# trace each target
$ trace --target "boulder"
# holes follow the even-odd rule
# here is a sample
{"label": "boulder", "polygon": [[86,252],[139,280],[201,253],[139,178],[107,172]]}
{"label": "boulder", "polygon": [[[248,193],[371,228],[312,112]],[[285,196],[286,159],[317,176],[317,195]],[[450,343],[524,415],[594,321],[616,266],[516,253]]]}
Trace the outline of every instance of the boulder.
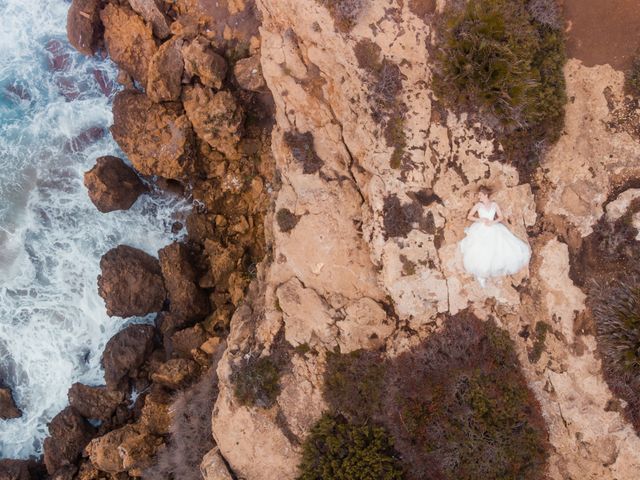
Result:
{"label": "boulder", "polygon": [[203,85],[216,89],[221,88],[227,72],[227,64],[225,59],[220,55],[215,52],[211,46],[211,42],[202,36],[198,36],[194,40],[182,47],[182,52],[184,59],[185,72],[189,80],[194,76],[198,77]]}
{"label": "boulder", "polygon": [[244,111],[233,95],[227,91],[222,91],[215,93],[209,88],[199,85],[183,88],[183,102],[186,113],[197,135],[216,150],[232,158],[237,156],[236,147],[240,139],[241,129],[244,119]]}
{"label": "boulder", "polygon": [[67,36],[70,43],[73,47],[81,53],[90,56],[94,54],[103,29],[100,17],[101,0],[73,0],[67,14]]}
{"label": "boulder", "polygon": [[161,0],[129,0],[130,7],[144,18],[152,26],[153,34],[160,39],[166,39],[170,34],[170,19],[164,12],[162,2]]}
{"label": "boulder", "polygon": [[[110,390],[103,386],[89,386],[79,383],[75,383],[70,388],[68,392],[68,397],[69,403],[79,414],[88,419],[95,419],[105,421],[110,419],[118,406],[124,401],[124,394],[120,391],[114,390]],[[113,366],[110,366],[110,371],[113,371]],[[113,344],[110,348],[115,348]]]}
{"label": "boulder", "polygon": [[158,251],[161,270],[164,278],[164,282],[170,302],[170,311],[190,319],[199,319],[204,317],[209,313],[210,309],[208,298],[204,291],[198,286],[196,273],[191,263],[189,252],[185,244],[175,242]]}
{"label": "boulder", "polygon": [[167,346],[172,355],[187,358],[192,358],[191,351],[198,348],[208,340],[208,335],[204,329],[199,323],[193,327],[181,330],[176,332],[171,336],[169,341],[165,341],[165,350]]}
{"label": "boulder", "polygon": [[200,467],[201,475],[204,480],[232,480],[233,478],[229,472],[228,468],[220,452],[218,447],[215,447],[207,453],[203,458]]}
{"label": "boulder", "polygon": [[119,67],[126,71],[137,81],[143,85],[147,84],[147,75],[150,60],[157,50],[151,27],[146,24],[144,20],[128,7],[119,6],[110,2],[99,14],[105,29],[104,38],[109,56]]}
{"label": "boulder", "polygon": [[166,178],[180,180],[191,171],[195,156],[193,132],[189,121],[176,104],[161,105],[152,101],[147,95],[126,89],[116,95],[113,106],[114,122],[111,131],[114,138],[138,171],[144,175],[155,175]]}
{"label": "boulder", "polygon": [[262,73],[261,63],[259,53],[248,58],[242,59],[237,62],[234,67],[234,75],[238,84],[244,89],[252,91],[261,91],[265,89],[266,83]]}
{"label": "boulder", "polygon": [[112,388],[117,386],[122,379],[136,371],[143,363],[152,350],[155,333],[155,328],[150,325],[131,325],[118,333],[108,341],[101,359],[105,372],[105,381],[108,387]]}
{"label": "boulder", "polygon": [[62,468],[70,465],[74,465],[84,448],[95,434],[95,429],[72,407],[67,407],[52,419],[48,426],[49,431],[49,435],[44,442],[44,462],[48,473],[53,474]]}
{"label": "boulder", "polygon": [[155,320],[155,324],[163,337],[169,337],[176,331],[187,327],[193,325],[193,320],[176,313],[164,311],[164,312],[159,313]]}
{"label": "boulder", "polygon": [[152,380],[170,389],[178,389],[186,386],[198,378],[199,370],[199,366],[195,361],[181,358],[176,358],[168,361],[160,366],[152,375]]}
{"label": "boulder", "polygon": [[140,425],[147,431],[155,435],[165,435],[169,433],[172,419],[171,400],[171,396],[161,388],[154,388],[154,385],[151,392],[145,397],[140,418]]}
{"label": "boulder", "polygon": [[142,316],[162,310],[166,296],[166,292],[163,281],[158,260],[141,250],[125,245],[120,245],[104,254],[100,262],[102,274],[98,276],[98,292],[105,301],[108,315],[121,317]]}
{"label": "boulder", "polygon": [[115,474],[131,470],[141,470],[151,465],[155,453],[162,441],[158,438],[140,431],[136,425],[127,425],[119,429],[114,430],[100,437],[93,439],[86,448],[85,452],[89,457],[92,464],[100,470],[108,473]]}
{"label": "boulder", "polygon": [[150,99],[155,102],[170,101],[175,101],[179,100],[182,89],[182,78],[184,69],[184,65],[181,48],[182,44],[182,40],[178,38],[170,40],[161,45],[150,61],[146,92]]}
{"label": "boulder", "polygon": [[95,166],[84,174],[84,184],[88,191],[89,197],[99,211],[105,213],[117,210],[128,210],[146,189],[145,185],[135,172],[122,159],[112,156],[104,156],[97,159]]}
{"label": "boulder", "polygon": [[22,412],[18,409],[13,398],[12,393],[10,389],[5,387],[0,387],[0,419],[4,420],[18,418],[22,416]]}
{"label": "boulder", "polygon": [[29,462],[25,460],[2,459],[0,462],[0,480],[31,480],[31,476],[29,470]]}

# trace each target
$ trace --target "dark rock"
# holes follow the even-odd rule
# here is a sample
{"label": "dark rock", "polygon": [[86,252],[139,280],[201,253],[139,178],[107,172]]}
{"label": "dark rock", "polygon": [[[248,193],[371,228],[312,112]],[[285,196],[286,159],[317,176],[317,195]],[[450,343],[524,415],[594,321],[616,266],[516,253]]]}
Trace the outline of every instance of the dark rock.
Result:
{"label": "dark rock", "polygon": [[168,361],[160,366],[157,371],[152,374],[153,381],[170,389],[177,389],[186,387],[195,380],[196,380],[200,371],[199,366],[195,361],[181,358],[176,358]]}
{"label": "dark rock", "polygon": [[70,43],[75,49],[84,54],[90,56],[94,54],[103,29],[99,14],[102,0],[73,0],[67,15],[67,35]]}
{"label": "dark rock", "polygon": [[20,460],[4,459],[0,461],[0,480],[31,480],[31,476],[29,470],[29,462],[25,460]]}
{"label": "dark rock", "polygon": [[122,379],[133,374],[143,363],[152,350],[154,342],[155,328],[150,325],[131,325],[120,332],[110,339],[106,346],[101,360],[105,371],[105,382],[109,388],[117,388]]}
{"label": "dark rock", "polygon": [[87,386],[80,383],[74,383],[68,391],[69,404],[76,409],[77,412],[87,419],[95,419],[103,421],[109,420],[113,415],[116,409],[124,400],[124,394],[120,391],[114,390],[110,390],[103,386]]}
{"label": "dark rock", "polygon": [[53,474],[64,467],[75,464],[82,452],[84,448],[95,434],[95,429],[72,407],[67,407],[52,419],[48,426],[50,436],[45,439],[44,444],[44,462],[48,473]]}
{"label": "dark rock", "polygon": [[179,104],[157,104],[146,95],[130,90],[125,90],[116,95],[113,106],[114,123],[111,129],[114,138],[138,171],[144,175],[152,175],[179,180],[192,171],[195,157],[193,132],[188,118],[180,111]]}
{"label": "dark rock", "polygon": [[122,159],[112,156],[105,156],[97,159],[95,166],[84,175],[84,184],[88,190],[89,197],[99,211],[105,213],[117,210],[126,210],[130,208],[141,194],[146,191],[145,185],[135,172]]}
{"label": "dark rock", "polygon": [[260,59],[260,55],[256,54],[248,58],[242,59],[237,62],[234,67],[234,75],[239,85],[244,89],[257,92],[265,89],[266,85],[265,78],[264,80]]}
{"label": "dark rock", "polygon": [[192,358],[191,351],[198,348],[208,339],[208,335],[204,329],[200,324],[195,325],[195,326],[175,332],[168,341],[165,338],[165,349],[174,355],[186,358]]}
{"label": "dark rock", "polygon": [[128,7],[119,6],[114,3],[109,3],[99,14],[105,29],[104,38],[110,58],[120,67],[127,72],[137,81],[143,85],[147,84],[147,75],[150,60],[157,50],[151,27],[145,23],[143,19]]}
{"label": "dark rock", "polygon": [[209,313],[210,309],[207,294],[197,286],[197,275],[192,265],[187,247],[183,243],[175,242],[158,251],[161,270],[164,278],[164,282],[170,302],[170,311],[181,315],[187,318],[201,319]]}
{"label": "dark rock", "polygon": [[98,276],[98,292],[105,301],[108,315],[125,317],[136,316],[142,316],[162,310],[166,296],[166,292],[163,282],[158,260],[141,250],[125,245],[121,245],[108,251],[102,258],[100,264],[102,274]]}
{"label": "dark rock", "polygon": [[10,389],[5,387],[0,387],[0,419],[4,420],[18,418],[22,416],[22,412],[18,409],[15,403]]}
{"label": "dark rock", "polygon": [[182,79],[184,68],[184,64],[181,51],[182,39],[172,39],[161,45],[155,55],[151,58],[148,75],[147,87],[146,92],[150,99],[155,102],[170,101],[175,101],[179,100],[182,89]]}
{"label": "dark rock", "polygon": [[134,10],[144,18],[148,23],[152,25],[153,33],[158,39],[166,39],[170,34],[170,20],[164,12],[162,2],[161,0],[128,0],[131,7]]}

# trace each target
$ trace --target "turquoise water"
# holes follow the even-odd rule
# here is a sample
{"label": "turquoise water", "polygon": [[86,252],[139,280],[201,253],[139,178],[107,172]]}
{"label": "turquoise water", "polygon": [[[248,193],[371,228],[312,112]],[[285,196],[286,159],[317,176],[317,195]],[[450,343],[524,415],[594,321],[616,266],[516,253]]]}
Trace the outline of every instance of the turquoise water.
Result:
{"label": "turquoise water", "polygon": [[106,130],[112,121],[110,103],[114,87],[106,84],[116,75],[113,66],[97,58],[88,59],[74,52],[67,43],[65,29],[68,4],[65,0],[0,0],[0,113],[0,380],[12,388],[16,402],[23,412],[23,418],[0,422],[0,458],[23,458],[41,453],[42,442],[47,432],[46,423],[67,404],[66,391],[72,383],[101,384],[100,356],[107,340],[125,324],[124,320],[107,316],[96,286],[100,256],[119,242],[137,246],[152,254],[171,240],[170,229],[177,211],[187,208],[176,199],[144,196],[129,211],[100,214],[90,202],[82,182],[82,173],[92,167],[97,157],[106,154],[122,155]]}

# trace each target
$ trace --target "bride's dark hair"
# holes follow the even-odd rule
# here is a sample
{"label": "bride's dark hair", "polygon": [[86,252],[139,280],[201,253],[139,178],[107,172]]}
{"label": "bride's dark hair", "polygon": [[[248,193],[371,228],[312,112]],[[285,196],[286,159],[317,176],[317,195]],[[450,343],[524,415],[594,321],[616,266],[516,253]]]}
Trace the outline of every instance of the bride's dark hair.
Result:
{"label": "bride's dark hair", "polygon": [[487,195],[487,196],[491,196],[492,192],[492,189],[489,187],[485,185],[481,185],[478,189],[478,194],[483,193]]}

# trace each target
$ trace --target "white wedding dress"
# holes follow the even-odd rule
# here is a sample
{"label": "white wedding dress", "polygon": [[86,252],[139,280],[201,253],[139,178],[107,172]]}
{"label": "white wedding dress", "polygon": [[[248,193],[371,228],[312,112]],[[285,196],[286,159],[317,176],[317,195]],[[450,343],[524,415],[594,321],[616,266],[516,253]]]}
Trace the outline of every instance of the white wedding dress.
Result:
{"label": "white wedding dress", "polygon": [[[463,264],[465,269],[469,274],[474,275],[483,287],[486,278],[515,274],[529,263],[531,252],[530,247],[512,233],[505,225],[498,223],[491,225],[486,225],[480,221],[476,221],[469,227],[465,229],[467,235],[460,243],[460,248],[463,255]],[[478,216],[484,219],[493,220],[496,214],[496,204],[492,203],[490,208],[486,208],[481,202],[477,211]]]}

